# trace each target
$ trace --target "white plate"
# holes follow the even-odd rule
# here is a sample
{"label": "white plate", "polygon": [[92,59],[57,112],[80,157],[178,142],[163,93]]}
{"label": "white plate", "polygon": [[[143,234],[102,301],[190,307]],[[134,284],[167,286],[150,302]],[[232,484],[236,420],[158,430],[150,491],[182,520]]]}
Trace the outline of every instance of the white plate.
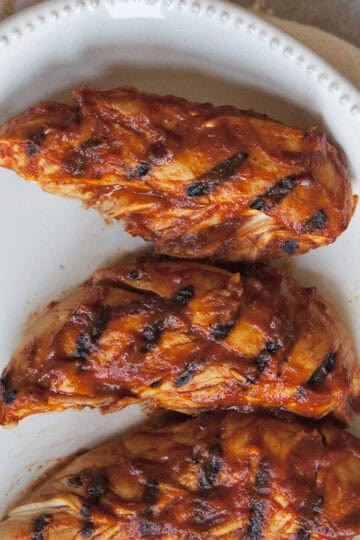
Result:
{"label": "white plate", "polygon": [[[346,151],[353,176],[355,191],[359,191],[360,173],[360,98],[356,90],[319,58],[287,35],[239,7],[218,1],[158,0],[71,0],[44,3],[16,15],[0,24],[0,122],[44,98],[68,96],[71,89],[85,82],[102,87],[124,84],[137,85],[140,89],[162,93],[169,92],[195,100],[238,105],[242,108],[254,108],[291,124],[322,126]],[[48,195],[35,186],[18,179],[14,173],[2,169],[0,185],[0,337],[0,369],[4,367],[18,342],[27,319],[36,308],[55,298],[68,288],[82,282],[91,272],[125,251],[132,251],[144,243],[125,234],[121,225],[107,226],[96,212],[84,210],[79,202]],[[105,416],[89,411],[34,416],[25,420],[13,431],[0,430],[1,474],[0,512],[4,510],[39,473],[38,463],[51,464],[54,459],[95,443],[141,418],[140,409],[133,407],[121,412]],[[360,220],[358,211],[347,232],[334,245],[298,258],[290,264],[303,284],[318,285],[321,291],[334,302],[347,321],[360,351],[360,336],[356,336],[360,310],[359,261]]]}

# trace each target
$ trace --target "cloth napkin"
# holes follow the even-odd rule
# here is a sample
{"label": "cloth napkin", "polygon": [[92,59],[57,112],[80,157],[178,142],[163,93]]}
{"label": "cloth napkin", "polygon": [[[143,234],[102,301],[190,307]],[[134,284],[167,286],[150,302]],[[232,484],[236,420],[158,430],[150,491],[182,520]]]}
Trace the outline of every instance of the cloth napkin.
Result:
{"label": "cloth napkin", "polygon": [[[268,10],[262,9],[262,1],[254,1],[254,11],[263,16],[270,22],[284,30],[317,53],[332,65],[360,90],[360,49],[333,35],[314,27],[305,25],[271,16],[268,15]],[[4,18],[19,10],[36,2],[36,0],[0,0],[0,19]]]}

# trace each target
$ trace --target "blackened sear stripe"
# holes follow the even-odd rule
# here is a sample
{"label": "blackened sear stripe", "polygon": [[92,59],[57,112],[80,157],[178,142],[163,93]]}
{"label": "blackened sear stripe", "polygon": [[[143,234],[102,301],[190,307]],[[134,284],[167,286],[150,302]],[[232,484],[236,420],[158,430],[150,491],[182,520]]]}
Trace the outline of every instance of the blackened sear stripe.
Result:
{"label": "blackened sear stripe", "polygon": [[246,540],[260,540],[263,538],[262,533],[265,509],[265,498],[269,493],[269,487],[268,487],[270,476],[270,469],[269,464],[265,461],[261,461],[256,474],[254,485],[254,494],[250,504],[250,514],[247,531],[245,537]]}
{"label": "blackened sear stripe", "polygon": [[236,153],[215,165],[213,168],[203,174],[194,182],[188,186],[186,192],[189,197],[197,197],[211,193],[216,187],[233,176],[248,157],[249,155],[245,153]]}
{"label": "blackened sear stripe", "polygon": [[334,370],[336,363],[336,352],[329,352],[321,364],[313,373],[308,380],[307,383],[310,386],[316,386],[324,382],[328,374]]}
{"label": "blackened sear stripe", "polygon": [[213,325],[211,329],[211,336],[217,341],[224,340],[229,334],[233,328],[236,322],[235,320],[231,320],[226,323],[222,324],[221,323]]}
{"label": "blackened sear stripe", "polygon": [[173,302],[180,305],[185,306],[190,302],[194,295],[194,288],[192,285],[188,285],[183,287],[178,291],[177,292],[172,299]]}
{"label": "blackened sear stripe", "polygon": [[300,175],[289,175],[279,180],[265,192],[256,197],[254,201],[250,204],[250,208],[258,210],[265,210],[269,211],[278,204],[295,189]]}
{"label": "blackened sear stripe", "polygon": [[326,210],[321,209],[308,219],[304,222],[303,227],[304,232],[308,233],[312,233],[323,229],[327,221],[327,215],[325,211]]}
{"label": "blackened sear stripe", "polygon": [[259,354],[255,359],[255,363],[259,372],[262,373],[268,365],[270,363],[271,359],[270,355],[268,351],[264,350],[259,353]]}
{"label": "blackened sear stripe", "polygon": [[142,499],[143,502],[148,504],[153,505],[156,503],[159,493],[159,484],[157,480],[147,480],[144,484]]}
{"label": "blackened sear stripe", "polygon": [[137,167],[134,172],[134,176],[137,178],[141,178],[141,177],[146,175],[148,172],[150,168],[149,164],[145,163],[146,162],[141,162]]}
{"label": "blackened sear stripe", "polygon": [[88,331],[84,331],[80,332],[77,342],[75,352],[71,358],[81,360],[87,360],[90,355],[93,351],[97,342],[107,327],[111,318],[111,307],[106,306],[97,313],[95,321],[92,327]]}
{"label": "blackened sear stripe", "polygon": [[200,471],[199,485],[201,489],[209,489],[217,484],[218,475],[222,467],[223,463],[222,454],[216,453],[212,453],[206,461]]}
{"label": "blackened sear stripe", "polygon": [[72,359],[83,360],[87,360],[94,348],[94,346],[87,332],[80,332],[76,345],[76,349],[73,355]]}
{"label": "blackened sear stripe", "polygon": [[103,333],[107,327],[111,317],[111,309],[109,306],[105,306],[98,314],[97,318],[94,325],[91,330],[91,335],[93,342],[98,341]]}

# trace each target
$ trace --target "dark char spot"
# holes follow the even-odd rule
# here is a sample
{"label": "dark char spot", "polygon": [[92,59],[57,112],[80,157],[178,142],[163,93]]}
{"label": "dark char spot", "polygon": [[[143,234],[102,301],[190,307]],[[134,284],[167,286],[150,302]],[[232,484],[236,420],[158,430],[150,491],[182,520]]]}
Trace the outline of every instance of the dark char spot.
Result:
{"label": "dark char spot", "polygon": [[96,469],[91,476],[87,486],[86,495],[87,500],[93,503],[97,503],[102,495],[105,493],[108,487],[109,483],[108,479],[104,471],[100,469]]}
{"label": "dark char spot", "polygon": [[269,353],[273,354],[279,350],[282,346],[282,344],[278,342],[268,341],[266,344],[266,348]]}
{"label": "dark char spot", "polygon": [[81,332],[79,335],[76,346],[76,349],[73,355],[73,359],[86,360],[89,356],[94,348],[93,344],[87,332]]}
{"label": "dark char spot", "polygon": [[312,513],[314,516],[318,516],[320,513],[322,509],[324,501],[324,497],[320,496],[313,502],[312,507]]}
{"label": "dark char spot", "polygon": [[157,529],[155,525],[151,522],[143,519],[139,521],[139,531],[141,535],[141,536],[154,535],[157,533]]}
{"label": "dark char spot", "polygon": [[143,330],[142,337],[147,343],[141,347],[140,352],[145,353],[152,349],[156,347],[160,340],[163,329],[163,323],[161,320],[149,325]]}
{"label": "dark char spot", "polygon": [[188,186],[186,192],[188,197],[197,197],[211,193],[217,186],[234,175],[238,169],[248,157],[248,153],[236,153],[215,165],[214,167],[200,176],[197,180]]}
{"label": "dark char spot", "polygon": [[269,210],[278,204],[288,195],[293,191],[296,186],[299,175],[289,175],[278,181],[272,186],[267,191],[256,198],[250,206],[250,208],[258,210]]}
{"label": "dark char spot", "polygon": [[86,159],[85,155],[78,149],[70,149],[63,158],[62,163],[62,168],[64,172],[70,176],[75,178],[79,178],[83,176],[85,171]]}
{"label": "dark char spot", "polygon": [[151,382],[149,386],[153,388],[156,388],[160,386],[162,379],[158,379],[160,380],[153,381],[152,384]]}
{"label": "dark char spot", "polygon": [[49,517],[51,516],[44,514],[42,514],[36,518],[33,522],[33,531],[35,532],[39,532],[43,531],[43,530],[49,521]]}
{"label": "dark char spot", "polygon": [[173,302],[180,305],[184,306],[188,304],[191,300],[193,298],[194,292],[194,288],[191,284],[186,286],[182,287],[175,295],[172,299]]}
{"label": "dark char spot", "polygon": [[67,482],[69,487],[76,489],[83,486],[84,485],[84,481],[82,477],[79,475],[70,476]]}
{"label": "dark char spot", "polygon": [[265,501],[262,499],[258,500],[253,500],[250,505],[250,516],[247,531],[245,536],[245,540],[263,540],[262,532],[263,518],[264,520]]}
{"label": "dark char spot", "polygon": [[85,523],[81,530],[81,535],[85,538],[90,538],[93,534],[95,530],[94,524],[91,522],[89,521]]}
{"label": "dark char spot", "polygon": [[6,405],[10,405],[16,398],[18,394],[18,390],[13,389],[5,393],[3,398]]}
{"label": "dark char spot", "polygon": [[270,361],[270,357],[269,353],[265,350],[266,351],[261,351],[259,355],[255,358],[255,362],[258,370],[261,374],[265,369]]}
{"label": "dark char spot", "polygon": [[142,497],[142,501],[147,504],[154,505],[156,502],[159,492],[159,484],[157,480],[147,480],[144,485]]}
{"label": "dark char spot", "polygon": [[83,504],[81,508],[80,514],[81,512],[82,517],[87,518],[91,515],[90,514],[89,507],[85,504]]}
{"label": "dark char spot", "polygon": [[261,198],[257,198],[250,204],[250,208],[252,209],[259,210],[263,210],[267,209],[267,206],[265,200]]}
{"label": "dark char spot", "polygon": [[100,145],[102,141],[100,139],[94,138],[90,138],[81,143],[80,147],[82,150],[86,150]]}
{"label": "dark char spot", "polygon": [[324,382],[327,375],[332,372],[335,366],[336,362],[336,352],[330,352],[325,358],[320,366],[313,373],[308,380],[307,384],[310,386],[316,386]]}
{"label": "dark char spot", "polygon": [[294,239],[291,239],[284,241],[282,245],[282,249],[288,254],[291,255],[295,253],[299,245],[298,241]]}
{"label": "dark char spot", "polygon": [[139,178],[146,175],[148,172],[150,168],[150,167],[147,163],[143,162],[137,166],[137,167],[134,172],[134,176],[137,178]]}
{"label": "dark char spot", "polygon": [[105,330],[110,320],[111,316],[111,309],[108,305],[102,309],[98,315],[95,323],[93,327],[92,326],[91,335],[92,339],[94,342],[98,341]]}
{"label": "dark char spot", "polygon": [[25,151],[26,155],[31,156],[37,152],[44,141],[46,137],[45,133],[42,129],[30,136],[29,137],[27,142],[26,145]]}
{"label": "dark char spot", "polygon": [[311,536],[309,532],[307,531],[305,527],[301,526],[297,532],[295,538],[295,540],[310,540]]}
{"label": "dark char spot", "polygon": [[230,321],[224,324],[219,323],[212,326],[211,332],[211,336],[217,341],[225,339],[229,334],[233,328],[236,322],[235,320],[230,320]]}
{"label": "dark char spot", "polygon": [[134,280],[139,278],[140,276],[140,274],[138,270],[133,270],[129,272],[127,278],[128,276],[128,279]]}
{"label": "dark char spot", "polygon": [[180,387],[184,385],[190,381],[193,377],[193,373],[196,369],[196,365],[194,362],[190,362],[186,365],[184,373],[175,379],[174,384],[176,387]]}
{"label": "dark char spot", "polygon": [[322,229],[325,225],[327,221],[327,216],[325,210],[321,209],[312,216],[307,220],[304,222],[303,226],[303,230],[307,233],[311,233]]}
{"label": "dark char spot", "polygon": [[217,481],[218,474],[222,468],[223,462],[222,455],[223,457],[223,450],[220,444],[217,443],[209,448],[209,457],[205,462],[200,472],[200,476],[199,483],[201,489],[208,489],[216,485]]}
{"label": "dark char spot", "polygon": [[44,536],[43,533],[39,532],[41,533],[35,533],[31,534],[31,540],[44,540]]}

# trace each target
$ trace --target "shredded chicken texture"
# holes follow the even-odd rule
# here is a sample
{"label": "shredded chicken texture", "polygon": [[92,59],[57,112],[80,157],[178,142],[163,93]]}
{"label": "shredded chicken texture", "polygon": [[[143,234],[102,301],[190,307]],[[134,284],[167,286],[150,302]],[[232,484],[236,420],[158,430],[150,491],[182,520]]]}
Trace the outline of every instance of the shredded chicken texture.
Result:
{"label": "shredded chicken texture", "polygon": [[331,412],[343,421],[349,421],[359,396],[360,384],[359,369],[351,340],[334,309],[321,298],[314,288],[299,288],[293,280],[283,277],[277,270],[267,267],[249,268],[241,274],[197,263],[168,261],[135,263],[97,271],[84,286],[61,302],[53,302],[46,315],[33,325],[3,373],[0,400],[0,424],[10,425],[31,414],[70,408],[97,407],[106,412],[121,408],[130,403],[145,400],[151,405],[193,414],[211,408],[237,407],[245,412],[261,408],[285,409],[307,417],[321,417]]}
{"label": "shredded chicken texture", "polygon": [[81,455],[51,476],[11,511],[0,525],[1,540],[33,539],[70,540],[89,538],[100,540],[122,540],[148,538],[163,540],[236,540],[301,540],[349,539],[360,531],[360,441],[326,421],[316,423],[296,419],[291,422],[259,415],[244,415],[235,412],[205,413],[193,419],[172,421],[158,426],[144,426],[139,431],[123,436]]}
{"label": "shredded chicken texture", "polygon": [[288,127],[263,115],[242,111],[234,107],[192,103],[176,97],[147,94],[126,87],[103,91],[83,89],[74,92],[75,104],[69,105],[53,102],[44,102],[6,124],[0,130],[0,166],[12,168],[21,176],[40,185],[46,191],[68,197],[75,197],[98,209],[109,219],[125,218],[126,231],[155,243],[157,252],[177,257],[253,261],[304,253],[309,250],[333,242],[348,225],[355,207],[346,166],[340,152],[326,141],[325,135],[312,129],[305,131]]}

